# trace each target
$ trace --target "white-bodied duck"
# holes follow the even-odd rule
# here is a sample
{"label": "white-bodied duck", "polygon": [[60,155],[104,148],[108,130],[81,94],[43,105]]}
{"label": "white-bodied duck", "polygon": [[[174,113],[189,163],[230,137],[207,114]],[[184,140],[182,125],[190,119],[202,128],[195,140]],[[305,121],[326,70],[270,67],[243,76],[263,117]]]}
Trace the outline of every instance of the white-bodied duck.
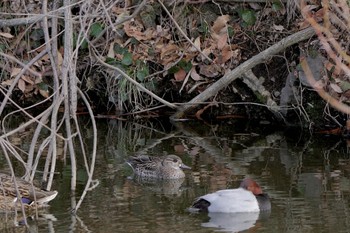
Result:
{"label": "white-bodied duck", "polygon": [[241,183],[239,188],[235,189],[230,189],[222,190],[199,197],[193,204],[189,210],[193,212],[210,212],[231,213],[248,212],[252,212],[267,211],[271,209],[271,205],[269,196],[267,194],[263,193],[261,188],[255,181],[250,178],[245,178]]}

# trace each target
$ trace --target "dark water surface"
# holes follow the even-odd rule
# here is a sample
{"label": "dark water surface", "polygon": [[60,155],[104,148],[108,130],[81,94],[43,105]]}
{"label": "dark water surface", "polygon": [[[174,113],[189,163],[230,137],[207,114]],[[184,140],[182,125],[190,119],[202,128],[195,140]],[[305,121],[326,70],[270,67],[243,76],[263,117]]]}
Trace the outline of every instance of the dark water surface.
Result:
{"label": "dark water surface", "polygon": [[[235,232],[243,231],[256,232],[350,232],[350,179],[350,162],[348,148],[346,142],[339,138],[322,136],[310,136],[295,132],[275,131],[266,126],[253,130],[244,123],[211,126],[200,123],[182,123],[176,126],[157,122],[141,124],[112,121],[102,121],[98,123],[99,133],[98,155],[96,164],[95,177],[99,182],[99,186],[88,193],[76,215],[70,215],[71,203],[77,200],[83,188],[86,177],[83,168],[78,175],[81,190],[74,199],[70,193],[69,168],[63,169],[55,185],[60,195],[53,201],[48,212],[52,215],[50,220],[29,221],[31,232],[212,232],[216,231]],[[195,214],[185,211],[196,197],[219,189],[236,188],[244,177],[253,177],[272,198],[272,213],[224,214]],[[181,157],[185,163],[193,168],[184,180],[165,182],[138,181],[132,178],[132,170],[123,162],[134,153],[142,153],[153,155],[175,154]],[[2,226],[3,232],[17,232],[21,227]],[[86,144],[89,145],[90,139],[87,135]],[[86,135],[90,134],[87,126]]]}

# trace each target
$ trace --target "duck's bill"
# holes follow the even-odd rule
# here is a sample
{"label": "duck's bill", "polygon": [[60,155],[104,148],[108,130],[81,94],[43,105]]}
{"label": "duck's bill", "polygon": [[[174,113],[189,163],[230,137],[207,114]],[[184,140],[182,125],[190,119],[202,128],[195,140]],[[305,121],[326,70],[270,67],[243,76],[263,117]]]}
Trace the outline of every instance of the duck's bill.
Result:
{"label": "duck's bill", "polygon": [[180,167],[182,169],[189,169],[189,170],[192,168],[184,164],[181,164]]}

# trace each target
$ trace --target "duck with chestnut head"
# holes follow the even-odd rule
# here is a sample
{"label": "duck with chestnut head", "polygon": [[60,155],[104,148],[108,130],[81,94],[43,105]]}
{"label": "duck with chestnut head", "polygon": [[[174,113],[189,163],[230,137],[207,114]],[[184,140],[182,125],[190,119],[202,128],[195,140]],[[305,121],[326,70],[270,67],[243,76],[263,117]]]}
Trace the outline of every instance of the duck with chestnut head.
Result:
{"label": "duck with chestnut head", "polygon": [[213,193],[207,194],[196,199],[192,206],[189,210],[192,212],[213,212],[228,213],[251,212],[268,211],[271,209],[271,205],[269,196],[265,193],[263,193],[261,188],[254,180],[250,178],[246,178],[241,182],[240,187],[236,189],[232,189],[220,190]]}

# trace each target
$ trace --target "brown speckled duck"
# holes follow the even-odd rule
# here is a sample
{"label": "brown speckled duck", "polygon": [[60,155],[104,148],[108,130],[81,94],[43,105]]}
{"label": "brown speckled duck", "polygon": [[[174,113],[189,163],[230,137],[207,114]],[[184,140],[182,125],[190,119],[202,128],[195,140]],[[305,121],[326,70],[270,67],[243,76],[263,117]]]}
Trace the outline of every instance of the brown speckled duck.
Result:
{"label": "brown speckled duck", "polygon": [[[58,192],[56,191],[50,191],[42,190],[32,185],[31,183],[19,178],[15,178],[9,175],[0,172],[0,210],[4,211],[5,210],[9,211],[10,210],[21,210],[21,203],[23,204],[25,209],[32,209],[39,208],[47,206],[47,203],[52,200],[57,196]],[[14,180],[15,179],[21,199],[22,200],[18,200],[18,196],[15,187]]]}
{"label": "brown speckled duck", "polygon": [[158,179],[177,179],[184,178],[185,174],[182,169],[192,169],[186,165],[182,162],[181,158],[175,155],[168,155],[160,157],[144,155],[138,155],[140,156],[131,157],[127,162],[133,169],[134,173],[138,176],[151,178]]}

